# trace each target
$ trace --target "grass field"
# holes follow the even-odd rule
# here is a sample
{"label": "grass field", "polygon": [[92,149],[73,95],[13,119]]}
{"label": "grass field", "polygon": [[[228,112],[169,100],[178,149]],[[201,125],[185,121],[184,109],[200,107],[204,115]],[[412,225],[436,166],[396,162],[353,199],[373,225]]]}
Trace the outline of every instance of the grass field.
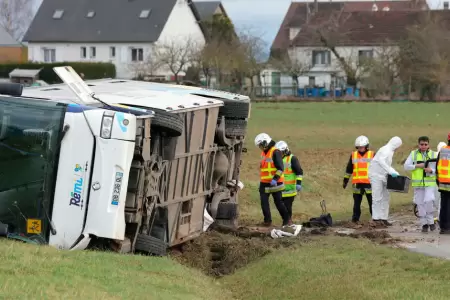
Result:
{"label": "grass field", "polygon": [[[431,258],[397,249],[378,246],[366,240],[337,237],[327,237],[301,241],[291,248],[279,248],[261,259],[245,262],[250,264],[231,275],[218,279],[213,279],[196,270],[183,266],[168,258],[157,258],[86,251],[80,252],[65,252],[47,247],[39,247],[4,241],[0,242],[0,298],[9,299],[200,299],[368,299],[447,299],[450,262]],[[369,137],[372,149],[377,149],[395,135],[401,136],[405,145],[394,155],[395,169],[405,175],[401,163],[415,146],[419,135],[429,135],[434,150],[439,141],[444,141],[450,128],[445,114],[447,104],[378,103],[362,104],[307,103],[303,104],[265,104],[253,104],[247,144],[248,151],[244,156],[241,176],[246,186],[240,195],[242,220],[249,223],[262,221],[257,190],[258,184],[259,152],[252,142],[257,133],[266,132],[276,140],[285,140],[300,159],[305,172],[303,193],[295,203],[295,218],[301,219],[320,213],[319,200],[326,199],[329,211],[336,217],[349,219],[352,205],[351,189],[343,190],[341,185],[345,167],[356,137],[363,134]],[[237,254],[250,253],[267,246],[244,239],[240,244],[246,251],[236,248],[231,250]],[[391,194],[393,206],[411,202],[411,195]],[[279,221],[278,212],[273,208],[274,219]],[[199,251],[197,257],[207,254]]]}
{"label": "grass field", "polygon": [[[367,103],[363,104],[353,103],[259,103],[253,105],[249,130],[246,145],[248,152],[244,155],[241,179],[247,185],[240,196],[242,218],[249,222],[262,222],[262,215],[259,205],[259,198],[257,190],[260,152],[254,145],[254,138],[258,133],[266,132],[275,140],[285,140],[290,146],[293,153],[299,157],[304,171],[304,189],[295,201],[295,219],[302,219],[321,213],[319,201],[325,198],[329,212],[339,218],[350,218],[352,205],[351,186],[343,191],[342,184],[345,167],[351,153],[354,149],[354,141],[358,135],[365,135],[369,138],[371,149],[376,150],[385,144],[392,137],[396,135],[402,137],[403,145],[394,155],[393,165],[400,174],[411,176],[403,168],[403,162],[415,147],[419,136],[426,135],[430,137],[432,149],[436,150],[437,144],[441,141],[445,141],[450,130],[450,125],[444,113],[449,104],[423,103]],[[412,194],[404,195],[396,193],[391,195],[391,205],[394,206],[411,202]],[[277,210],[272,208],[274,220],[280,221]],[[369,218],[366,212],[365,219]]]}
{"label": "grass field", "polygon": [[0,259],[2,263],[0,267],[0,299],[159,299],[163,300],[184,299],[197,300],[206,299],[230,299],[231,295],[226,289],[217,294],[217,289],[221,288],[218,282],[203,275],[198,271],[184,267],[168,258],[153,258],[135,255],[124,255],[101,252],[85,251],[80,252],[60,251],[50,247],[27,245],[16,242],[9,242],[2,240],[0,244]]}

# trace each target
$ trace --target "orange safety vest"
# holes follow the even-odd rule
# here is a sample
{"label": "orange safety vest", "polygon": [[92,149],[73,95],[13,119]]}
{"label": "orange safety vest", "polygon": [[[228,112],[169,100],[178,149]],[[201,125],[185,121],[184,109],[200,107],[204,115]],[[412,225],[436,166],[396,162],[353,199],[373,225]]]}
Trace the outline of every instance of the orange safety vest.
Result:
{"label": "orange safety vest", "polygon": [[[275,168],[272,156],[273,152],[277,149],[273,146],[267,153],[262,152],[261,154],[260,173],[260,182],[266,183],[270,183],[277,171],[276,166]],[[280,183],[284,182],[284,174],[282,174],[276,182]]]}
{"label": "orange safety vest", "polygon": [[439,189],[442,190],[450,191],[450,146],[445,146],[440,150],[439,155],[439,159],[437,167],[438,181],[439,185]]}
{"label": "orange safety vest", "polygon": [[370,184],[370,181],[368,175],[368,168],[371,161],[373,157],[374,152],[369,150],[362,157],[361,155],[358,151],[354,151],[352,154],[353,171],[352,176],[352,183],[355,184]]}

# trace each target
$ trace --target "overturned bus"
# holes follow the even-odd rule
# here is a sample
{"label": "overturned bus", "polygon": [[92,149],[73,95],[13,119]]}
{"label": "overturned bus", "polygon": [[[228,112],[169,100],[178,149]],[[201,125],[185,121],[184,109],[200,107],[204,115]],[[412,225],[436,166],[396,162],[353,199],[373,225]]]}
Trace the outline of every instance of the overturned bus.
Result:
{"label": "overturned bus", "polygon": [[152,83],[120,80],[105,80],[85,82],[69,67],[59,67],[54,69],[65,84],[23,89],[17,85],[0,88],[0,179],[0,234],[30,242],[48,244],[61,249],[84,249],[101,244],[120,252],[142,251],[163,256],[168,248],[195,238],[203,232],[205,219],[210,216],[215,222],[236,227],[238,216],[238,191],[244,187],[239,180],[242,151],[250,109],[250,99],[237,95],[208,90],[185,88],[193,92],[176,92],[157,90]]}

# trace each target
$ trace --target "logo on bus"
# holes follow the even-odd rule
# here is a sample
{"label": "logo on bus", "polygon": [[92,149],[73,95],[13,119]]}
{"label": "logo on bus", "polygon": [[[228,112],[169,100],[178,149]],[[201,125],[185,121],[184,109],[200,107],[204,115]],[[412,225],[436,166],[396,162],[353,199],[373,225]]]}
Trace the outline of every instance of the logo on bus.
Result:
{"label": "logo on bus", "polygon": [[73,190],[71,193],[70,205],[74,205],[82,208],[83,201],[82,200],[83,182],[83,178],[80,178],[76,180],[73,186]]}

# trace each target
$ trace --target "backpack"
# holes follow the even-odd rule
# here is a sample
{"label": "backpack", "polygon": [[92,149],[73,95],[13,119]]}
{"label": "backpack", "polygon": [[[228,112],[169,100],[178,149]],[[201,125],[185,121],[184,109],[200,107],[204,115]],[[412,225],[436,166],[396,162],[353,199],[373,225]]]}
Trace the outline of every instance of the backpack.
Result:
{"label": "backpack", "polygon": [[320,205],[322,210],[322,214],[318,217],[316,217],[310,218],[309,222],[307,222],[303,223],[303,226],[308,228],[317,227],[331,227],[332,225],[332,218],[331,214],[327,212],[325,201],[326,200],[321,200]]}

